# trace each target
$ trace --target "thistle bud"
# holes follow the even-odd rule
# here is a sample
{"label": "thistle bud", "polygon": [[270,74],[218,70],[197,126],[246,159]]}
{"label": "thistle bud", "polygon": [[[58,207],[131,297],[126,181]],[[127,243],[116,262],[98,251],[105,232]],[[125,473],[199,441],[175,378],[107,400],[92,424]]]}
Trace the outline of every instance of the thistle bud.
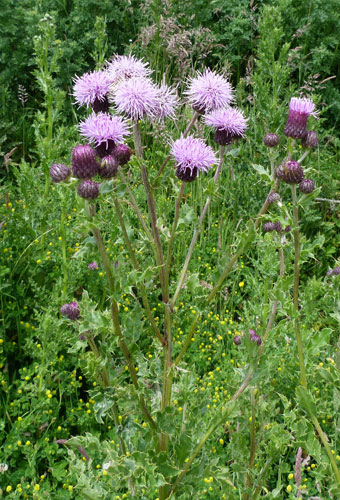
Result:
{"label": "thistle bud", "polygon": [[99,267],[97,262],[95,261],[92,262],[88,264],[88,269],[91,270],[97,270],[98,268]]}
{"label": "thistle bud", "polygon": [[178,179],[179,179],[186,182],[193,182],[197,177],[198,172],[198,168],[196,166],[192,169],[188,167],[186,168],[178,167],[175,173]]}
{"label": "thistle bud", "polygon": [[217,144],[222,145],[227,145],[232,143],[235,138],[235,135],[230,132],[231,131],[221,129],[217,129],[214,136],[214,140]]}
{"label": "thistle bud", "polygon": [[241,337],[239,335],[235,335],[237,336],[234,336],[233,341],[235,345],[240,345],[241,343]]}
{"label": "thistle bud", "polygon": [[275,173],[277,178],[289,184],[298,184],[304,179],[304,174],[301,165],[296,161],[288,161],[283,164],[277,167]]}
{"label": "thistle bud", "polygon": [[267,198],[268,204],[273,204],[279,202],[281,198],[279,194],[274,192],[271,192],[268,196]]}
{"label": "thistle bud", "polygon": [[118,162],[116,158],[117,157],[110,155],[112,156],[105,156],[102,160],[100,165],[98,171],[99,176],[103,178],[112,178],[116,176],[118,169]]}
{"label": "thistle bud", "polygon": [[123,166],[129,162],[131,155],[131,149],[125,144],[118,144],[114,149],[113,153],[117,160],[119,165]]}
{"label": "thistle bud", "polygon": [[276,226],[275,223],[271,222],[266,222],[263,226],[263,231],[266,232],[271,232],[276,230]]}
{"label": "thistle bud", "polygon": [[340,275],[340,266],[338,266],[333,269],[333,273],[332,274],[336,276],[339,275]]}
{"label": "thistle bud", "polygon": [[259,345],[261,345],[262,341],[260,336],[256,334],[256,333],[253,329],[249,330],[250,340],[257,343]]}
{"label": "thistle bud", "polygon": [[301,143],[304,147],[311,148],[316,148],[318,145],[318,134],[314,131],[308,131],[303,135]]}
{"label": "thistle bud", "polygon": [[72,152],[72,170],[75,177],[81,179],[88,179],[96,175],[98,169],[98,165],[95,152],[89,144],[79,145],[74,148]]}
{"label": "thistle bud", "polygon": [[84,180],[79,184],[78,189],[78,193],[80,197],[87,199],[94,199],[98,197],[99,193],[100,183],[95,182],[90,180]]}
{"label": "thistle bud", "polygon": [[282,226],[280,222],[278,220],[275,224],[275,230],[280,233],[281,231],[282,233]]}
{"label": "thistle bud", "polygon": [[66,180],[70,177],[71,173],[70,169],[65,165],[63,164],[53,164],[50,168],[49,172],[51,177],[54,182],[58,183]]}
{"label": "thistle bud", "polygon": [[309,179],[305,179],[299,184],[299,188],[302,193],[307,194],[308,194],[313,192],[315,188],[315,184],[313,180]]}
{"label": "thistle bud", "polygon": [[71,320],[75,320],[79,318],[80,316],[80,312],[79,305],[75,302],[70,302],[72,303],[67,303],[62,306],[60,310],[60,313],[65,316],[69,319]]}
{"label": "thistle bud", "polygon": [[264,138],[264,142],[265,146],[270,147],[276,147],[279,143],[279,139],[277,135],[273,133],[268,133]]}

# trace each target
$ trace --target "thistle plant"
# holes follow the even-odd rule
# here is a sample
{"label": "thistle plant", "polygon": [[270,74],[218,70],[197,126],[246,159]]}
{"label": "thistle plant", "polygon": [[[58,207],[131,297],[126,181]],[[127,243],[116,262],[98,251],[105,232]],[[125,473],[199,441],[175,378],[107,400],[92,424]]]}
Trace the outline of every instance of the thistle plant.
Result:
{"label": "thistle plant", "polygon": [[[92,113],[78,126],[85,143],[75,146],[72,153],[72,179],[66,185],[76,188],[87,224],[97,247],[96,259],[100,259],[107,278],[107,298],[111,322],[101,339],[95,340],[88,324],[84,337],[100,362],[98,374],[104,382],[102,408],[113,410],[113,418],[120,445],[120,454],[110,451],[106,469],[110,474],[118,464],[125,472],[129,462],[135,470],[142,461],[150,477],[154,476],[159,500],[170,498],[183,498],[181,491],[191,471],[195,482],[195,463],[211,437],[238,408],[237,403],[257,372],[279,309],[279,300],[266,298],[265,308],[268,313],[263,319],[260,331],[255,325],[233,339],[234,348],[247,348],[248,363],[244,378],[232,395],[217,408],[207,427],[199,432],[200,416],[196,415],[196,433],[187,449],[181,441],[184,417],[180,429],[173,422],[175,402],[174,391],[178,392],[185,358],[199,324],[205,318],[207,307],[215,308],[219,290],[239,259],[254,241],[268,208],[281,209],[282,205],[277,191],[281,182],[289,184],[292,188],[294,257],[293,316],[301,378],[297,392],[302,402],[308,397],[306,368],[299,322],[299,268],[300,248],[297,185],[305,198],[315,190],[313,181],[305,178],[303,165],[294,159],[294,144],[290,144],[284,160],[275,169],[276,179],[269,172],[270,190],[259,212],[235,238],[235,244],[207,293],[199,293],[198,285],[194,287],[191,322],[179,350],[175,350],[174,331],[181,323],[179,297],[192,278],[187,275],[210,206],[215,200],[224,166],[225,153],[238,140],[244,139],[248,125],[247,119],[242,111],[232,106],[234,100],[233,91],[227,79],[208,69],[192,78],[184,95],[185,105],[192,108],[192,117],[188,125],[167,146],[171,150],[152,179],[143,132],[161,121],[177,118],[180,101],[173,89],[165,85],[158,86],[153,81],[147,63],[130,56],[115,56],[101,72],[89,73],[75,80],[74,96],[77,104],[92,107]],[[200,178],[209,186],[204,190],[205,199],[177,275],[174,254],[187,185],[192,186]],[[130,266],[128,280],[114,267],[107,250],[106,240],[111,227],[102,227],[100,212],[106,203],[115,210],[114,224],[120,227],[121,236]],[[290,137],[315,144],[315,137],[306,138],[307,118],[315,109],[309,100],[293,99],[285,132]],[[283,246],[290,227],[281,220],[264,222],[262,231],[277,240],[279,274],[270,286],[278,295],[285,270]],[[169,162],[175,201],[172,219],[166,229],[159,223],[165,219],[159,212],[158,185]],[[123,322],[119,298],[122,291],[121,282],[128,286],[137,305],[142,311],[143,325],[128,326]],[[127,430],[122,429],[117,414],[138,415],[149,431],[148,443],[132,437]],[[249,469],[245,479],[245,498],[249,498],[256,452],[255,393],[251,388],[251,405],[254,422],[251,427]],[[143,337],[151,337],[159,362],[157,368],[145,365],[142,352],[134,338],[134,329],[140,329]],[[202,118],[203,123],[213,128],[219,152],[195,135],[195,123]],[[82,329],[82,306],[73,301],[62,305],[60,312]],[[339,473],[325,436],[313,411],[310,417],[328,454],[338,483]],[[68,166],[52,165],[51,176],[58,183],[69,178]],[[132,495],[138,494],[138,474],[130,471],[127,483]],[[137,240],[133,235],[127,206],[139,223]],[[278,145],[277,135],[271,134],[263,140],[269,148]],[[140,257],[140,241],[145,249],[145,262]],[[142,201],[135,193],[142,185],[144,190]],[[154,297],[159,301],[160,310],[155,316]],[[132,132],[133,148],[124,143]],[[98,267],[96,260],[89,265],[89,270]],[[255,498],[260,491],[255,487]]]}

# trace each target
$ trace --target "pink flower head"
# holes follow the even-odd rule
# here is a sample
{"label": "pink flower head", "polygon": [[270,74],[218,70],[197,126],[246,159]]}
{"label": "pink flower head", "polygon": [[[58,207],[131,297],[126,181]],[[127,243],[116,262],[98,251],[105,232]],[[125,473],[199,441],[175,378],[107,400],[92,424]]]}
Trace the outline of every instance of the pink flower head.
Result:
{"label": "pink flower head", "polygon": [[129,135],[128,125],[123,118],[105,113],[101,112],[97,114],[93,113],[79,125],[80,131],[82,135],[97,146],[104,143],[107,145],[109,141],[115,143],[121,143],[124,139],[125,136]]}
{"label": "pink flower head", "polygon": [[159,97],[157,88],[149,79],[143,78],[131,78],[120,83],[114,92],[113,99],[119,113],[125,113],[130,118],[134,120],[141,119],[146,116],[151,118],[155,116]]}
{"label": "pink flower head", "polygon": [[121,55],[116,54],[108,65],[107,70],[110,79],[112,84],[116,84],[119,80],[134,78],[138,77],[141,78],[146,77],[151,74],[152,71],[148,67],[148,63],[145,63],[141,60],[136,58],[131,54],[127,56]]}
{"label": "pink flower head", "polygon": [[227,107],[215,110],[205,116],[204,119],[205,123],[216,130],[215,139],[216,142],[222,145],[230,144],[233,140],[244,136],[244,133],[247,127],[247,121],[242,112],[236,108]]}
{"label": "pink flower head", "polygon": [[314,112],[315,106],[313,102],[309,99],[305,98],[297,98],[293,97],[290,101],[289,106],[289,114],[287,122],[285,128],[284,132],[286,136],[294,138],[302,138],[306,132],[307,120],[310,115],[317,117],[317,113]]}
{"label": "pink flower head", "polygon": [[196,111],[202,113],[212,111],[221,107],[224,107],[233,101],[233,90],[226,78],[207,68],[202,74],[199,72],[197,77],[191,79],[188,90],[184,91],[190,103]]}
{"label": "pink flower head", "polygon": [[104,101],[110,89],[110,85],[111,81],[106,71],[94,71],[92,72],[86,73],[80,77],[76,77],[74,80],[74,86],[73,95],[77,104],[89,106],[90,104],[94,104],[96,100],[100,101]]}
{"label": "pink flower head", "polygon": [[200,171],[206,172],[217,162],[216,157],[214,152],[210,146],[208,146],[200,139],[190,136],[186,138],[182,137],[174,142],[172,145],[171,154],[174,157],[177,169],[176,172],[177,177],[184,181],[188,182],[194,180]]}
{"label": "pink flower head", "polygon": [[157,101],[156,106],[154,112],[155,117],[160,120],[165,120],[163,119],[167,117],[174,118],[175,116],[175,108],[179,105],[177,94],[176,96],[175,90],[171,88],[165,84],[163,84],[156,88],[157,92]]}

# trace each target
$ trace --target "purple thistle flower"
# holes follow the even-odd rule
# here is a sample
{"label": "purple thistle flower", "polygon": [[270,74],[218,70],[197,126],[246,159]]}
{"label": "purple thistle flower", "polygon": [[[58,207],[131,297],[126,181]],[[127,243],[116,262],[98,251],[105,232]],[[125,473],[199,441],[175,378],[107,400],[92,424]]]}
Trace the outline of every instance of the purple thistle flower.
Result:
{"label": "purple thistle flower", "polygon": [[262,340],[260,336],[256,334],[256,333],[253,329],[249,330],[250,340],[257,343],[257,345],[261,345],[262,344]]}
{"label": "purple thistle flower", "polygon": [[99,196],[100,183],[95,182],[90,180],[83,180],[78,186],[78,195],[83,198],[86,199],[95,199]]}
{"label": "purple thistle flower", "polygon": [[334,268],[332,274],[335,276],[340,275],[340,266],[338,266]]}
{"label": "purple thistle flower", "polygon": [[294,138],[302,138],[306,132],[307,120],[310,115],[316,117],[316,113],[314,112],[315,106],[313,102],[309,99],[305,98],[297,98],[293,97],[290,101],[289,106],[289,113],[288,120],[286,124],[284,132],[286,136]]}
{"label": "purple thistle flower", "polygon": [[106,71],[92,71],[94,72],[85,73],[83,76],[74,78],[74,90],[72,95],[75,97],[75,100],[78,105],[86,105],[88,108],[90,104],[95,107],[100,107],[100,103],[104,104],[108,102],[106,97],[110,89],[111,81]]}
{"label": "purple thistle flower", "polygon": [[111,115],[107,113],[97,113],[99,114],[92,113],[85,121],[81,122],[79,126],[81,134],[94,144],[97,152],[101,157],[112,153],[115,144],[122,142],[125,136],[129,135],[128,124],[122,117]]}
{"label": "purple thistle flower", "polygon": [[177,169],[176,174],[181,180],[190,181],[195,179],[199,171],[203,171],[206,172],[217,162],[215,154],[211,147],[206,145],[202,140],[190,136],[186,138],[181,137],[172,144],[171,155],[174,157]]}
{"label": "purple thistle flower", "polygon": [[333,270],[331,269],[327,271],[326,275],[328,276],[332,276],[333,274]]}
{"label": "purple thistle flower", "polygon": [[165,84],[161,84],[157,89],[157,103],[154,112],[156,118],[163,121],[165,117],[175,118],[175,110],[179,103],[177,94],[176,94],[175,90],[171,88]]}
{"label": "purple thistle flower", "polygon": [[65,303],[62,307],[61,306],[60,313],[65,316],[69,319],[71,320],[75,320],[79,318],[80,316],[80,310],[79,306],[77,302],[73,302],[69,303]]}
{"label": "purple thistle flower", "polygon": [[50,168],[49,172],[51,177],[54,182],[58,183],[66,180],[70,177],[71,173],[70,168],[63,164],[53,164]]}
{"label": "purple thistle flower", "polygon": [[114,149],[113,154],[117,159],[119,165],[123,166],[124,165],[129,162],[131,155],[131,149],[125,144],[118,144]]}
{"label": "purple thistle flower", "polygon": [[215,110],[205,116],[204,119],[205,123],[215,129],[216,133],[214,139],[219,144],[224,145],[229,144],[234,140],[243,137],[247,126],[247,120],[241,111],[236,108],[227,107]]}
{"label": "purple thistle flower", "polygon": [[124,56],[116,54],[110,62],[108,63],[107,72],[111,81],[111,83],[115,84],[123,79],[138,78],[144,78],[151,74],[152,72],[150,68],[148,68],[148,63],[145,63],[141,60],[136,58],[132,55]]}
{"label": "purple thistle flower", "polygon": [[153,119],[157,114],[158,99],[159,100],[157,87],[153,84],[151,80],[144,78],[132,78],[122,82],[115,90],[112,97],[117,109],[119,113],[124,113],[133,120],[139,120],[146,116]]}
{"label": "purple thistle flower", "polygon": [[97,270],[98,268],[98,263],[95,261],[92,262],[88,264],[88,269],[91,270]]}
{"label": "purple thistle flower", "polygon": [[184,92],[187,96],[188,100],[194,109],[196,111],[201,113],[213,111],[214,110],[229,105],[233,100],[233,90],[226,78],[209,69],[205,69],[203,74],[198,72],[197,76],[190,79],[188,89]]}
{"label": "purple thistle flower", "polygon": [[72,154],[72,167],[73,175],[77,178],[82,179],[86,178],[90,178],[96,175],[98,169],[98,165],[95,152],[89,144],[83,145],[78,145],[73,149]]}

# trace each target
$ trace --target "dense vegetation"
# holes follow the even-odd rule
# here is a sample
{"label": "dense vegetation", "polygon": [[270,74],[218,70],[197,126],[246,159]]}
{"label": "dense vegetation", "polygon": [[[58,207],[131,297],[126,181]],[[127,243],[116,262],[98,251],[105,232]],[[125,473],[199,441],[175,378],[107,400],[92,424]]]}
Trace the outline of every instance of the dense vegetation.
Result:
{"label": "dense vegetation", "polygon": [[[340,224],[339,215],[339,42],[340,16],[337,0],[298,3],[288,0],[257,2],[216,0],[212,2],[75,0],[6,1],[0,14],[1,90],[0,135],[2,172],[0,218],[0,399],[0,494],[6,498],[111,499],[133,498],[151,500],[167,498],[164,483],[174,484],[179,475],[182,482],[171,498],[241,499],[274,498],[339,498],[339,482],[327,451],[327,441],[335,463],[340,463],[340,450],[338,441],[340,361],[337,350],[340,313],[339,276],[327,276],[327,271],[339,265]],[[178,138],[194,115],[183,94],[188,78],[207,67],[226,73],[235,89],[236,103],[249,119],[245,138],[227,150],[216,190],[211,172],[186,185],[172,255],[170,295],[174,294],[191,239],[208,196],[211,200],[173,318],[173,360],[189,345],[174,373],[171,404],[160,410],[164,349],[153,336],[138,287],[144,283],[157,328],[163,330],[165,312],[152,250],[129,198],[130,188],[147,219],[148,206],[140,173],[141,164],[131,135],[127,142],[135,153],[124,171],[127,181],[118,176],[104,184],[94,217],[73,188],[51,183],[48,170],[53,163],[71,164],[72,148],[81,141],[77,124],[89,112],[72,104],[73,77],[102,67],[114,53],[130,53],[149,61],[155,81],[175,84],[182,101],[178,118],[155,125],[141,123],[145,165],[154,191],[162,244],[167,250],[180,186],[171,161],[159,177],[158,169],[168,154],[170,140]],[[270,172],[271,161],[278,167],[289,151],[297,161],[305,151],[299,141],[292,147],[283,133],[292,95],[313,99],[320,117],[311,124],[319,136],[319,144],[302,163],[317,187],[313,193],[299,198],[301,243],[299,305],[293,305],[294,267],[296,257],[295,234],[263,233],[263,223],[273,220],[296,229],[289,186],[280,183],[281,204],[272,205],[262,217],[256,218],[273,184]],[[121,326],[138,371],[139,390],[149,403],[160,433],[169,436],[170,447],[154,447],[152,430],[137,404],[126,359],[113,332],[109,306],[117,301]],[[95,227],[99,228],[115,275],[115,290],[109,290],[94,235]],[[180,476],[199,442],[224,407],[227,418],[212,433],[185,476]],[[294,324],[299,317],[309,387],[300,384],[301,373]],[[78,301],[82,320],[68,322],[59,312],[63,302]],[[128,237],[135,251],[140,270],[131,265],[128,248],[114,201],[122,208]],[[205,301],[231,257],[240,252],[213,301]],[[218,150],[208,129],[199,118],[191,132]],[[262,142],[268,131],[280,136],[280,148],[269,150]],[[247,388],[232,406],[229,401],[250,372]],[[260,348],[248,338],[248,330],[255,330],[265,340]],[[278,304],[272,328],[265,333],[275,300]],[[280,277],[280,254],[286,265]],[[98,269],[87,268],[92,261],[98,261]],[[315,418],[324,431],[317,433]],[[243,338],[241,345],[234,341],[235,335]]]}

